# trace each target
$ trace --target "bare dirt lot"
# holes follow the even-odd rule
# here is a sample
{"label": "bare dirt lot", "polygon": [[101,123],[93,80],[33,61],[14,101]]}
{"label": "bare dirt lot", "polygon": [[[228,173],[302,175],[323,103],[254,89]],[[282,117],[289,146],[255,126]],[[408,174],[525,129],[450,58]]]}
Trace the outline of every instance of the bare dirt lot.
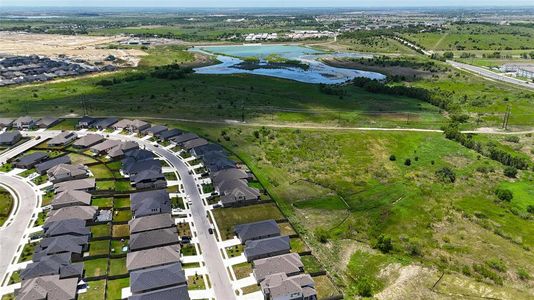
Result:
{"label": "bare dirt lot", "polygon": [[106,44],[115,43],[124,39],[126,37],[112,36],[103,37],[99,36],[82,36],[66,35],[44,34],[31,34],[19,32],[0,32],[0,53],[4,54],[19,55],[29,55],[34,54],[41,55],[53,58],[62,55],[72,58],[79,58],[91,62],[103,61],[107,56],[112,55],[125,61],[127,65],[136,66],[142,56],[147,54],[143,51],[135,49],[102,49]]}

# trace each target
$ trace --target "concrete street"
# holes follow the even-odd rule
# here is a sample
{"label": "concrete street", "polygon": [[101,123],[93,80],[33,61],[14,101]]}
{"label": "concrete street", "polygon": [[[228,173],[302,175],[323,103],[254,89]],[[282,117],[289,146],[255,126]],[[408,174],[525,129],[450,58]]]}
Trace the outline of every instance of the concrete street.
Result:
{"label": "concrete street", "polygon": [[18,178],[0,173],[0,184],[9,188],[15,192],[18,202],[18,209],[14,215],[14,219],[7,227],[0,229],[0,281],[5,275],[8,267],[17,251],[19,244],[23,237],[25,231],[28,226],[37,204],[38,200],[36,193],[30,184]]}
{"label": "concrete street", "polygon": [[449,60],[448,59],[447,63],[456,68],[466,70],[489,79],[496,80],[513,84],[521,86],[530,89],[534,89],[534,83],[530,84],[525,82],[525,81],[510,77],[494,72],[484,68],[458,62]]}

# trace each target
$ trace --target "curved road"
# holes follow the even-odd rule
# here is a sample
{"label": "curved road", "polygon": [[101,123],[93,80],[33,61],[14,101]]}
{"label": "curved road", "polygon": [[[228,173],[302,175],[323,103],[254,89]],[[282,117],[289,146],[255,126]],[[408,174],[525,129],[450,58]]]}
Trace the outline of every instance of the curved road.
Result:
{"label": "curved road", "polygon": [[186,193],[192,203],[190,207],[194,225],[197,232],[197,237],[200,244],[203,258],[209,275],[209,279],[211,283],[216,299],[225,300],[232,300],[236,298],[232,285],[214,234],[209,234],[208,229],[212,226],[206,216],[207,212],[204,206],[196,183],[193,175],[189,174],[189,170],[186,164],[172,152],[160,147],[155,147],[149,142],[132,137],[121,135],[108,135],[112,139],[119,139],[123,140],[127,139],[135,141],[144,146],[146,149],[158,154],[168,160],[171,165],[178,171]]}
{"label": "curved road", "polygon": [[6,227],[0,229],[0,281],[5,275],[8,267],[10,263],[17,251],[18,246],[23,237],[25,231],[28,226],[38,202],[38,198],[36,193],[30,184],[20,179],[0,173],[0,184],[6,186],[15,192],[18,202],[14,207],[18,209],[14,216],[13,221]]}

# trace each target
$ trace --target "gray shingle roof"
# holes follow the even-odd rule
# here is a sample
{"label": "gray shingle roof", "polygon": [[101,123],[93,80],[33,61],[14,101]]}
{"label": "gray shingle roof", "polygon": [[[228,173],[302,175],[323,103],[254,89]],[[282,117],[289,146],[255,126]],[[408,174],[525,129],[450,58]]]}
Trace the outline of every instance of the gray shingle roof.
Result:
{"label": "gray shingle roof", "polygon": [[174,227],[175,223],[173,219],[170,214],[156,214],[158,215],[153,215],[136,218],[129,221],[130,234],[146,231],[165,228]]}
{"label": "gray shingle roof", "polygon": [[91,201],[91,194],[83,191],[73,190],[62,192],[56,195],[54,199],[51,204],[54,209],[57,207],[73,205],[90,205]]}
{"label": "gray shingle roof", "polygon": [[172,286],[180,285],[186,283],[187,279],[180,263],[174,263],[172,264],[135,271],[130,273],[130,284],[131,290],[134,294],[156,289],[166,288]]}
{"label": "gray shingle roof", "polygon": [[45,232],[45,236],[51,236],[49,237],[64,235],[68,234],[79,235],[87,236],[91,234],[90,230],[86,226],[86,221],[78,219],[68,219],[64,220],[55,222],[46,222],[43,226]]}
{"label": "gray shingle roof", "polygon": [[54,189],[56,193],[57,193],[69,190],[89,190],[95,188],[96,182],[95,178],[84,178],[86,179],[73,180],[54,184]]}
{"label": "gray shingle roof", "polygon": [[198,138],[190,140],[189,140],[183,143],[183,147],[184,149],[189,150],[196,147],[208,144],[208,141],[202,138]]}
{"label": "gray shingle roof", "polygon": [[128,300],[190,300],[188,290],[186,285],[182,285],[180,286],[172,287],[153,291],[139,294],[130,296]]}
{"label": "gray shingle roof", "polygon": [[280,255],[263,259],[253,260],[253,272],[254,276],[259,283],[264,280],[267,276],[278,273],[284,273],[289,276],[290,275],[295,275],[303,271],[303,264],[300,257],[297,253],[287,253],[289,254]]}
{"label": "gray shingle roof", "polygon": [[16,160],[16,164],[23,166],[28,166],[30,167],[36,163],[48,158],[48,154],[47,153],[42,151],[39,151],[23,156]]}
{"label": "gray shingle roof", "polygon": [[248,260],[255,259],[259,257],[266,257],[283,254],[281,252],[289,253],[290,249],[290,240],[288,236],[279,236],[258,240],[250,240],[245,243],[245,249],[244,253]]}
{"label": "gray shingle roof", "polygon": [[170,213],[171,211],[170,201],[168,192],[165,190],[155,190],[153,191],[149,191],[134,193],[130,195],[131,203],[131,209],[135,217],[139,217],[144,216],[162,213]]}
{"label": "gray shingle roof", "polygon": [[183,134],[176,136],[172,137],[171,140],[175,142],[177,144],[181,144],[190,140],[196,139],[200,137],[199,136],[193,133],[183,133]]}
{"label": "gray shingle roof", "polygon": [[104,139],[105,138],[101,135],[97,134],[87,134],[76,141],[74,142],[73,146],[83,148],[91,147],[92,146],[103,141]]}
{"label": "gray shingle roof", "polygon": [[169,129],[165,126],[161,125],[156,125],[154,126],[153,126],[144,130],[143,131],[144,134],[150,134],[154,135],[160,133],[160,132],[168,130]]}
{"label": "gray shingle roof", "polygon": [[157,247],[167,245],[179,243],[179,239],[178,237],[176,227],[167,228],[137,233],[130,235],[129,245],[130,251],[135,251]]}
{"label": "gray shingle roof", "polygon": [[267,237],[278,236],[280,235],[280,229],[278,225],[275,220],[266,220],[257,222],[241,224],[235,226],[235,231],[237,235],[241,242],[245,242],[249,240],[253,240]]}
{"label": "gray shingle roof", "polygon": [[168,264],[175,263],[180,261],[180,246],[177,244],[161,247],[127,253],[127,258],[126,265],[129,272],[133,271],[147,268],[156,266],[160,266]]}
{"label": "gray shingle roof", "polygon": [[63,132],[62,132],[48,141],[48,145],[64,145],[70,143],[70,142],[75,140],[77,137],[76,133],[67,131]]}
{"label": "gray shingle roof", "polygon": [[60,279],[59,275],[48,275],[50,276],[45,276],[22,281],[20,289],[17,294],[17,299],[24,300],[46,299],[49,300],[72,300],[76,298],[78,278],[72,278]]}
{"label": "gray shingle roof", "polygon": [[19,141],[22,137],[19,131],[5,131],[7,132],[0,133],[0,144],[9,145],[13,144]]}
{"label": "gray shingle roof", "polygon": [[71,206],[69,207],[64,207],[57,210],[54,210],[50,212],[45,224],[47,224],[51,222],[55,222],[70,219],[79,219],[87,221],[93,220],[96,216],[97,212],[97,207],[91,206]]}
{"label": "gray shingle roof", "polygon": [[69,164],[71,161],[69,156],[65,155],[64,155],[46,161],[42,163],[36,165],[35,167],[38,173],[43,174],[51,168],[57,165],[62,164]]}
{"label": "gray shingle roof", "polygon": [[163,131],[155,135],[159,138],[165,140],[179,135],[183,132],[177,129],[171,129],[169,130]]}

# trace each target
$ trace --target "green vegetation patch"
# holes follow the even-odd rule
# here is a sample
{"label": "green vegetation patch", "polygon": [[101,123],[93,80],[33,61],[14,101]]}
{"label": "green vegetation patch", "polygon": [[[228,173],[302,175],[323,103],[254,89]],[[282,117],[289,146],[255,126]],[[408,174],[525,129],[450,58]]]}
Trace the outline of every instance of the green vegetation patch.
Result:
{"label": "green vegetation patch", "polygon": [[12,196],[8,191],[1,187],[0,188],[0,226],[2,226],[5,222],[9,216],[13,208],[14,202],[14,200]]}
{"label": "green vegetation patch", "polygon": [[221,231],[221,235],[227,239],[232,238],[233,236],[233,229],[235,225],[271,219],[277,220],[283,218],[282,214],[275,204],[271,203],[264,203],[266,204],[261,204],[242,207],[234,208],[221,208],[213,210],[214,216]]}

